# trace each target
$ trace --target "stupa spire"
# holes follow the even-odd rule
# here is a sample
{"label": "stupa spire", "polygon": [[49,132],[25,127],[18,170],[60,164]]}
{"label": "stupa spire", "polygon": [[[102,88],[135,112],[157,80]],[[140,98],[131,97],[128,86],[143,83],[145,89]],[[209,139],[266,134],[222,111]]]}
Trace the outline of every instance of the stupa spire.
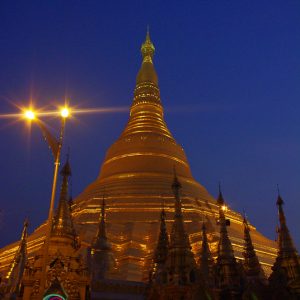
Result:
{"label": "stupa spire", "polygon": [[190,245],[189,238],[185,230],[182,212],[180,193],[181,185],[174,170],[174,176],[172,185],[175,201],[175,207],[174,220],[170,236],[170,242],[167,256],[159,277],[154,277],[152,281],[153,285],[152,295],[148,299],[192,299],[192,296],[195,292],[197,277],[197,271],[193,253]]}
{"label": "stupa spire", "polygon": [[25,267],[27,260],[27,246],[28,226],[29,224],[27,219],[25,219],[18,249],[16,253],[13,261],[6,276],[6,285],[5,289],[8,294],[12,296],[18,296],[21,290],[21,284]]}
{"label": "stupa spire", "polygon": [[243,225],[244,223],[244,249],[243,254],[244,258],[243,265],[243,269],[245,277],[245,282],[243,294],[243,299],[269,299],[269,295],[267,285],[267,281],[264,273],[260,264],[253,245],[250,233],[250,227],[246,218],[246,216],[244,213]]}
{"label": "stupa spire", "polygon": [[278,189],[278,195],[276,203],[278,210],[279,225],[278,232],[278,244],[279,248],[277,257],[274,264],[272,268],[273,271],[269,279],[271,287],[280,287],[284,290],[287,289],[291,294],[295,294],[300,298],[300,267],[298,254],[287,226],[286,218],[284,213],[283,206],[284,202]]}
{"label": "stupa spire", "polygon": [[21,243],[22,247],[24,245],[26,245],[26,241],[28,234],[28,230],[29,222],[27,218],[24,220],[23,227],[21,237]]}
{"label": "stupa spire", "polygon": [[97,233],[92,243],[91,248],[91,258],[92,262],[91,266],[92,274],[92,285],[96,283],[100,279],[108,278],[110,273],[115,267],[115,262],[110,243],[107,238],[106,231],[106,223],[105,219],[106,215],[106,207],[105,200],[103,195],[100,215],[98,229]]}
{"label": "stupa spire", "polygon": [[160,229],[157,244],[154,252],[153,261],[153,268],[150,275],[150,280],[156,283],[162,283],[166,281],[167,275],[167,274],[164,268],[168,253],[169,243],[169,239],[167,230],[166,225],[166,215],[164,207],[163,207],[161,211],[160,218]]}
{"label": "stupa spire", "polygon": [[207,236],[206,226],[204,222],[203,221],[202,228],[202,241],[198,262],[200,272],[204,280],[210,285],[212,284],[213,280],[213,260],[208,241]]}
{"label": "stupa spire", "polygon": [[107,240],[106,229],[106,225],[105,218],[106,210],[105,212],[106,207],[104,195],[103,195],[101,207],[100,217],[99,218],[99,222],[97,234],[93,242],[92,248],[93,247],[94,249],[103,250],[109,250],[111,249],[110,245]]}
{"label": "stupa spire", "polygon": [[166,137],[173,138],[167,127],[163,118],[163,109],[160,98],[160,91],[158,85],[158,77],[153,62],[153,57],[155,52],[155,48],[151,40],[149,30],[148,28],[145,40],[141,47],[141,52],[143,60],[139,71],[136,78],[136,86],[134,92],[134,97],[130,113],[130,119],[125,130],[122,134],[122,137],[135,134],[148,133],[154,133],[162,135]]}
{"label": "stupa spire", "polygon": [[217,200],[217,204],[218,203],[220,207],[219,208],[223,206],[225,202],[223,197],[221,188],[221,184],[219,181],[219,187],[218,185],[219,192]]}
{"label": "stupa spire", "polygon": [[158,79],[157,74],[154,68],[153,61],[153,57],[155,52],[155,48],[151,40],[150,36],[149,29],[147,29],[146,37],[144,42],[141,46],[141,52],[143,60],[142,63],[141,67],[139,71],[136,79],[136,83],[137,85],[148,82],[149,83],[153,84],[154,86],[158,87]]}
{"label": "stupa spire", "polygon": [[169,239],[166,226],[166,215],[165,210],[163,207],[160,216],[160,230],[156,249],[154,255],[154,263],[158,265],[161,265],[165,263],[168,251],[169,243]]}
{"label": "stupa spire", "polygon": [[173,247],[180,246],[185,247],[190,249],[191,248],[187,234],[185,231],[182,210],[182,204],[180,195],[182,187],[177,177],[176,171],[174,168],[174,176],[172,186],[172,188],[175,200],[175,208],[174,221],[170,237],[170,248]]}
{"label": "stupa spire", "polygon": [[284,212],[283,207],[284,202],[278,190],[278,196],[276,204],[278,208],[279,224],[279,254],[283,256],[295,255],[297,252],[287,226],[286,219]]}
{"label": "stupa spire", "polygon": [[245,273],[246,277],[247,276],[248,280],[257,279],[261,280],[265,280],[264,272],[263,271],[260,264],[253,245],[250,233],[250,228],[247,220],[245,214],[244,217],[243,221],[244,227],[244,250],[243,254],[244,258],[245,259],[243,264]]}
{"label": "stupa spire", "polygon": [[175,217],[179,218],[181,220],[183,219],[182,212],[182,207],[180,195],[182,187],[182,186],[177,177],[176,170],[174,166],[174,176],[172,186],[173,193],[175,197]]}
{"label": "stupa spire", "polygon": [[75,228],[74,227],[70,209],[69,201],[68,186],[68,180],[71,175],[71,168],[69,162],[69,157],[67,160],[60,173],[62,177],[62,183],[60,191],[59,201],[57,209],[53,220],[52,227],[51,236],[58,236],[69,237],[75,240],[76,236]]}
{"label": "stupa spire", "polygon": [[215,268],[216,270],[217,282],[217,286],[221,297],[238,297],[241,291],[240,280],[240,276],[237,263],[235,258],[234,253],[231,242],[229,238],[227,228],[230,224],[230,221],[226,219],[225,214],[226,208],[225,203],[220,186],[219,187],[219,193],[217,201],[219,205],[219,215],[220,235],[218,247],[217,259]]}
{"label": "stupa spire", "polygon": [[183,285],[193,283],[196,281],[196,266],[193,253],[191,249],[190,243],[188,235],[185,230],[183,217],[181,200],[180,196],[181,184],[178,179],[174,169],[174,177],[172,185],[175,201],[175,208],[174,221],[171,232],[170,237],[170,243],[166,265],[167,271],[169,275],[169,282],[176,285]]}
{"label": "stupa spire", "polygon": [[235,264],[235,259],[233,250],[231,242],[229,238],[227,230],[227,226],[229,225],[229,220],[226,219],[225,214],[226,208],[224,199],[221,191],[220,189],[219,194],[217,201],[219,205],[219,217],[220,233],[220,237],[218,249],[218,263],[224,262],[224,260],[226,260],[228,264],[229,262]]}

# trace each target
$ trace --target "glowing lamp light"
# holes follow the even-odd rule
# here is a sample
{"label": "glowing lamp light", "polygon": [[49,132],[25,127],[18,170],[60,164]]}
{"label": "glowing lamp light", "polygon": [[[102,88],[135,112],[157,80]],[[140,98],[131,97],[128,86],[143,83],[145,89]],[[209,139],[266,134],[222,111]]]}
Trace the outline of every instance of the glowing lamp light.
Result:
{"label": "glowing lamp light", "polygon": [[26,119],[31,120],[35,119],[35,114],[32,110],[29,110],[25,111],[24,115]]}
{"label": "glowing lamp light", "polygon": [[70,112],[68,108],[64,107],[66,108],[62,108],[60,112],[61,116],[64,118],[70,117],[69,116]]}
{"label": "glowing lamp light", "polygon": [[221,209],[226,212],[227,210],[227,206],[226,205],[222,205]]}

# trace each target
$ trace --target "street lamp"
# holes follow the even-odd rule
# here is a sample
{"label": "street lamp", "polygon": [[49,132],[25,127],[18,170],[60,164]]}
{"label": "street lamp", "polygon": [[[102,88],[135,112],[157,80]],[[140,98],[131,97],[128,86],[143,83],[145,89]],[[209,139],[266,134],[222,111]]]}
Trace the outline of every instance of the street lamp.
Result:
{"label": "street lamp", "polygon": [[53,136],[46,127],[43,122],[36,117],[37,114],[31,109],[24,112],[24,117],[31,121],[35,121],[40,128],[48,144],[52,151],[54,158],[54,169],[51,196],[49,209],[47,222],[46,235],[44,246],[43,265],[41,274],[40,289],[40,296],[43,296],[46,278],[47,259],[49,250],[49,240],[51,235],[52,223],[54,207],[56,191],[58,173],[60,162],[60,158],[61,150],[63,143],[66,120],[70,115],[70,111],[68,107],[64,106],[66,107],[61,108],[59,113],[61,117],[61,125],[60,134],[58,139]]}

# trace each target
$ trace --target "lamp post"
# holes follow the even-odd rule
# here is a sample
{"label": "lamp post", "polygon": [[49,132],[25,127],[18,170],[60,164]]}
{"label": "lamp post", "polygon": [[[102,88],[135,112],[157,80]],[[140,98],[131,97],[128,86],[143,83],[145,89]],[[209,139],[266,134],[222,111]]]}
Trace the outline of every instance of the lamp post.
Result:
{"label": "lamp post", "polygon": [[52,226],[53,215],[55,200],[57,181],[58,174],[60,162],[60,158],[61,150],[63,143],[66,120],[69,116],[70,113],[68,107],[63,107],[60,112],[61,120],[61,125],[59,138],[57,139],[53,136],[42,122],[37,118],[35,113],[31,110],[27,110],[24,114],[25,118],[31,121],[36,121],[40,128],[48,144],[52,151],[54,158],[54,169],[51,196],[46,229],[46,234],[44,246],[43,261],[41,273],[41,277],[39,289],[40,299],[43,297],[46,280],[47,259],[49,252],[49,242],[51,234]]}

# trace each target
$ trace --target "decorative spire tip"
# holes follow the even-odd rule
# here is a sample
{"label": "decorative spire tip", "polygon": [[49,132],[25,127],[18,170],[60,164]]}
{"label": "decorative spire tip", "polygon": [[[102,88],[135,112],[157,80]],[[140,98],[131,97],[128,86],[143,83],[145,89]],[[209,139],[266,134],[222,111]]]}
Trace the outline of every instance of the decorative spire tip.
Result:
{"label": "decorative spire tip", "polygon": [[173,179],[172,188],[175,189],[180,189],[182,187],[181,184],[178,179],[175,165],[173,165],[173,177],[174,175]]}
{"label": "decorative spire tip", "polygon": [[281,196],[279,188],[279,186],[277,183],[277,190],[278,196],[277,200],[276,205],[280,206],[284,204],[284,202]]}
{"label": "decorative spire tip", "polygon": [[244,223],[247,223],[247,216],[244,208],[243,211],[243,219]]}
{"label": "decorative spire tip", "polygon": [[151,60],[154,54],[155,50],[155,48],[150,38],[149,27],[149,25],[148,24],[147,29],[146,38],[144,43],[142,44],[141,48],[141,52],[144,59],[145,59],[147,56],[149,61],[153,61]]}
{"label": "decorative spire tip", "polygon": [[223,205],[224,203],[224,201],[221,189],[221,183],[219,180],[219,193],[218,197],[217,202],[219,205]]}
{"label": "decorative spire tip", "polygon": [[63,176],[70,177],[72,174],[70,165],[69,160],[69,154],[68,152],[66,161],[60,172],[61,175]]}

